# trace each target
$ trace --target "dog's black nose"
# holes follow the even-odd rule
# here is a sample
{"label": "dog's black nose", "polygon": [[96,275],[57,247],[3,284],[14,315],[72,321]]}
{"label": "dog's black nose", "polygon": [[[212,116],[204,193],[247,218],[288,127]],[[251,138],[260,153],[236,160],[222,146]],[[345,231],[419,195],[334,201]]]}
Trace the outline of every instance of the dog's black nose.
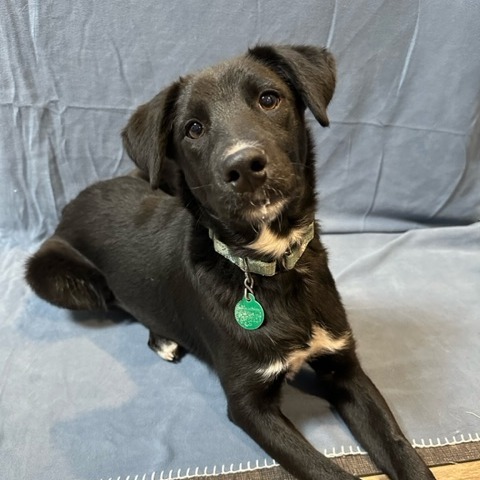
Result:
{"label": "dog's black nose", "polygon": [[248,147],[227,156],[225,160],[224,175],[225,182],[231,184],[238,193],[253,192],[263,185],[266,179],[266,173],[267,157],[263,151],[254,147]]}

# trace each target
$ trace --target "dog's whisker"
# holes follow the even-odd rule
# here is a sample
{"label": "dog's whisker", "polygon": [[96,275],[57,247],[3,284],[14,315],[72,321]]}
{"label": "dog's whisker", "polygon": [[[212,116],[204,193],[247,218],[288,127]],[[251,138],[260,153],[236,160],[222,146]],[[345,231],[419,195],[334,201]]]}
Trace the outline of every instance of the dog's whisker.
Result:
{"label": "dog's whisker", "polygon": [[214,185],[211,183],[207,184],[197,186],[191,187],[190,186],[190,190],[197,190],[199,189],[212,187]]}

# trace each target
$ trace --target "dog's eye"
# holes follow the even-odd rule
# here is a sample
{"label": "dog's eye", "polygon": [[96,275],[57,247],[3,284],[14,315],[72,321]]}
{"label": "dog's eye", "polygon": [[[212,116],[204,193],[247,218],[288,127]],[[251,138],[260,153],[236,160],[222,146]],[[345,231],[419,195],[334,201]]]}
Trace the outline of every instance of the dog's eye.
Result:
{"label": "dog's eye", "polygon": [[265,110],[272,110],[276,108],[279,104],[280,102],[280,98],[278,94],[278,93],[272,91],[262,92],[259,98],[258,102],[261,108]]}
{"label": "dog's eye", "polygon": [[204,132],[204,128],[202,124],[196,120],[192,120],[186,124],[185,131],[187,136],[192,139],[197,139],[202,136]]}

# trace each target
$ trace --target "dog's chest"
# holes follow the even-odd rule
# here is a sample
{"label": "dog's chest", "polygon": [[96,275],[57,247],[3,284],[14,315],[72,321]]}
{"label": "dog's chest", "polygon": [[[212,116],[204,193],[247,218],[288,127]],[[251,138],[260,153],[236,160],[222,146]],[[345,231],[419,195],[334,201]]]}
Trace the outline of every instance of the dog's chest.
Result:
{"label": "dog's chest", "polygon": [[347,347],[350,341],[350,335],[346,334],[339,337],[335,337],[327,331],[319,326],[315,326],[308,342],[307,347],[290,351],[283,357],[257,369],[256,373],[260,375],[266,381],[271,379],[282,373],[287,373],[288,378],[292,378],[300,369],[304,363],[310,359],[329,353],[335,353]]}
{"label": "dog's chest", "polygon": [[276,234],[268,227],[264,227],[260,231],[255,241],[250,244],[249,248],[261,254],[271,255],[277,258],[281,257],[289,250],[292,245],[300,242],[304,236],[308,227],[304,227],[293,229],[287,237],[281,237]]}

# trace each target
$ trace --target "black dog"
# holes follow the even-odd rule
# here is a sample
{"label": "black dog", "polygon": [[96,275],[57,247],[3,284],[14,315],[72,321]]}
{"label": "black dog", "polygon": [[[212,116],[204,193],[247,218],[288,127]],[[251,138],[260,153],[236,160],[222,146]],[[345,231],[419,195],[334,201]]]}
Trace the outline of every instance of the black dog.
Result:
{"label": "black dog", "polygon": [[[285,377],[293,375],[305,361],[313,367],[325,398],[334,406],[379,467],[395,479],[422,480],[434,478],[399,429],[383,398],[362,370],[356,356],[353,336],[328,266],[315,221],[314,164],[311,139],[303,115],[307,106],[323,127],[329,125],[326,110],[335,86],[334,58],[324,49],[302,46],[258,46],[245,55],[177,81],[135,112],[123,133],[125,149],[150,182],[129,176],[99,183],[87,189],[66,207],[59,227],[28,262],[27,280],[37,294],[51,303],[71,309],[123,308],[150,330],[149,345],[166,360],[177,360],[180,346],[200,357],[217,371],[226,394],[230,419],[242,428],[288,471],[300,479],[355,479],[315,450],[280,411],[280,393]],[[175,172],[176,181],[163,173],[166,165]]]}

